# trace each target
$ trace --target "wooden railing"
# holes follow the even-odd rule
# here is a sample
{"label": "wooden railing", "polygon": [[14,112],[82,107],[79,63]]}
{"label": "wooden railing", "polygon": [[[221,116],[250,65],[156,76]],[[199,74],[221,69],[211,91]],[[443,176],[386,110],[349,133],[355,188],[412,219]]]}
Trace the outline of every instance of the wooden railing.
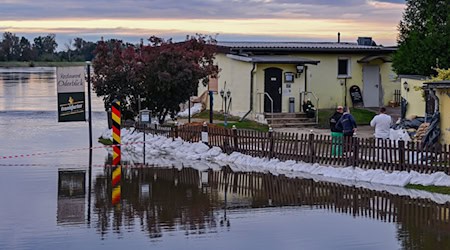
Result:
{"label": "wooden railing", "polygon": [[264,132],[235,129],[228,129],[211,125],[207,126],[199,124],[195,126],[191,125],[169,127],[151,126],[147,132],[174,138],[179,137],[186,141],[193,142],[201,141],[202,133],[208,133],[207,145],[220,147],[225,153],[238,152],[256,157],[276,158],[282,160],[291,160],[337,166],[353,166],[368,169],[380,169],[388,171],[416,171],[422,173],[444,172],[450,175],[450,145],[436,145],[432,147],[422,147],[421,142],[411,142],[387,140],[376,140],[371,138],[344,137],[333,141],[331,136],[327,135],[303,134],[275,132]]}

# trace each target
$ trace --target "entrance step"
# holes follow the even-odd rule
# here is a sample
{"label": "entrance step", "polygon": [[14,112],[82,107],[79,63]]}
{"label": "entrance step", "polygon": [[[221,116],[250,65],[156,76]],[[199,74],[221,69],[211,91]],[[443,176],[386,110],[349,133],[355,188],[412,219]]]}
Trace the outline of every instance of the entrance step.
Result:
{"label": "entrance step", "polygon": [[311,126],[316,125],[316,119],[314,118],[308,118],[306,114],[301,112],[296,112],[298,113],[266,113],[264,114],[265,118],[270,125],[274,128],[289,127],[298,127]]}
{"label": "entrance step", "polygon": [[307,118],[306,113],[301,112],[298,112],[294,113],[264,113],[266,119],[272,118],[272,117],[277,119],[280,118]]}
{"label": "entrance step", "polygon": [[316,124],[315,120],[314,122],[310,122],[294,123],[287,123],[271,124],[270,126],[273,128],[293,127],[302,127],[315,126]]}

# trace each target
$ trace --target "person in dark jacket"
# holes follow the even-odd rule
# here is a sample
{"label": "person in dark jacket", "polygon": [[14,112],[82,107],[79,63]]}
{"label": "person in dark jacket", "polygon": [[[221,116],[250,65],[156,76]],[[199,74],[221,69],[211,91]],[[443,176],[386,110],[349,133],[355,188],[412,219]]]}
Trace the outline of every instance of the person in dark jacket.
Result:
{"label": "person in dark jacket", "polygon": [[344,108],[344,113],[336,125],[336,128],[341,129],[342,129],[343,135],[345,152],[347,152],[351,151],[352,145],[351,143],[353,134],[357,131],[357,127],[356,122],[354,118],[350,113],[350,112],[349,108]]}
{"label": "person in dark jacket", "polygon": [[338,106],[334,114],[330,117],[329,122],[331,131],[332,143],[332,154],[333,156],[337,156],[342,155],[342,142],[343,136],[342,129],[336,127],[337,122],[339,121],[343,114],[343,108],[342,106]]}
{"label": "person in dark jacket", "polygon": [[344,108],[344,113],[336,125],[336,128],[341,129],[342,129],[343,135],[349,137],[353,136],[354,132],[356,132],[357,128],[357,126],[356,122],[354,118],[350,113],[350,111],[348,108]]}

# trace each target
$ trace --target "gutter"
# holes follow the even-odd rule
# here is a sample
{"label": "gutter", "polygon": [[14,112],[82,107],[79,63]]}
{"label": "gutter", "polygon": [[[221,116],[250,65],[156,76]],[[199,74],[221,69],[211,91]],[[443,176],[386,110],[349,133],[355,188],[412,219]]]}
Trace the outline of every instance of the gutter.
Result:
{"label": "gutter", "polygon": [[240,122],[242,121],[252,112],[253,108],[253,93],[254,85],[253,87],[254,77],[254,71],[256,67],[256,63],[254,62],[253,61],[253,66],[251,71],[250,72],[250,107],[248,112],[239,120]]}

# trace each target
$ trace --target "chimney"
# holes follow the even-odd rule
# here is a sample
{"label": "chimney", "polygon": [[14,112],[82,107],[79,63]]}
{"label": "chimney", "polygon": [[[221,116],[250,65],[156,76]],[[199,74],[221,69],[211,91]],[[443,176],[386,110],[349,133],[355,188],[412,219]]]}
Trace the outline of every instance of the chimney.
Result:
{"label": "chimney", "polygon": [[372,46],[376,46],[376,44],[372,39],[372,37],[358,37],[357,44],[359,45]]}
{"label": "chimney", "polygon": [[338,41],[336,42],[340,43],[340,32],[337,33],[338,37]]}

